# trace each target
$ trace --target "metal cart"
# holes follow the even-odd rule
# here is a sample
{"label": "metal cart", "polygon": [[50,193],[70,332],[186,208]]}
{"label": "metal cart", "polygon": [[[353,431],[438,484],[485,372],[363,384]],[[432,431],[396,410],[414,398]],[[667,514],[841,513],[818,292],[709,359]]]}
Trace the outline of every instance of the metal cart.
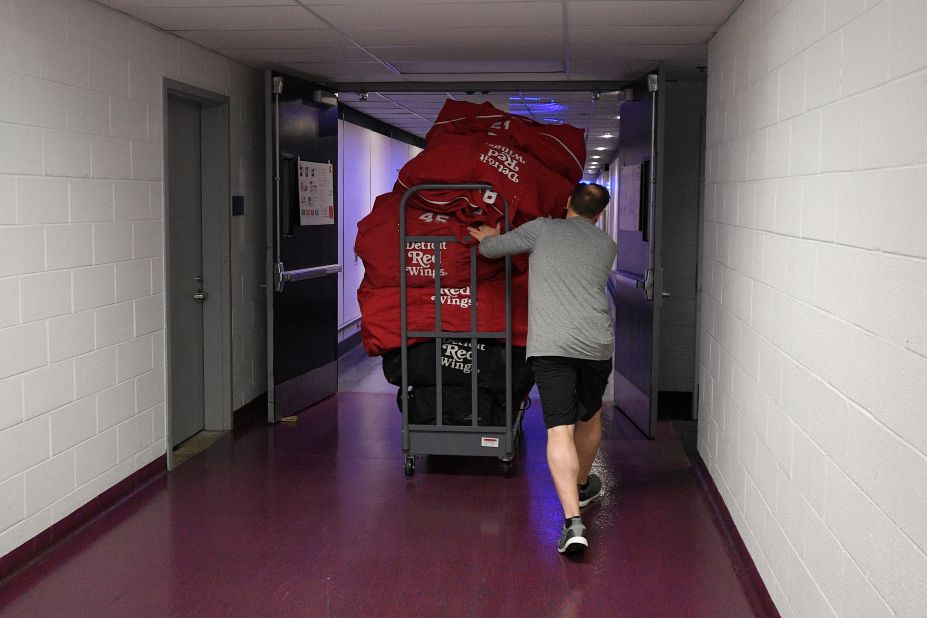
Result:
{"label": "metal cart", "polygon": [[[460,242],[455,236],[406,236],[406,205],[411,196],[420,191],[427,190],[495,191],[489,184],[421,184],[408,189],[401,199],[399,221],[400,263],[401,375],[402,379],[401,394],[403,424],[402,439],[406,476],[414,475],[416,455],[441,455],[494,456],[500,459],[503,474],[510,475],[520,434],[523,406],[513,411],[512,361],[512,279],[511,257],[505,257],[505,332],[479,332],[477,318],[477,245],[470,246],[470,280],[471,286],[470,331],[458,332],[442,330],[441,305],[441,243]],[[472,363],[471,370],[471,425],[447,425],[443,421],[441,342],[443,338],[470,339]],[[408,242],[433,242],[435,254],[435,331],[410,331],[408,327],[407,304],[406,246]],[[478,406],[478,343],[480,339],[505,339],[505,426],[480,426]],[[435,365],[436,417],[435,424],[409,424],[408,342],[410,338],[435,338]],[[500,195],[503,205],[505,231],[509,231],[509,203]]]}

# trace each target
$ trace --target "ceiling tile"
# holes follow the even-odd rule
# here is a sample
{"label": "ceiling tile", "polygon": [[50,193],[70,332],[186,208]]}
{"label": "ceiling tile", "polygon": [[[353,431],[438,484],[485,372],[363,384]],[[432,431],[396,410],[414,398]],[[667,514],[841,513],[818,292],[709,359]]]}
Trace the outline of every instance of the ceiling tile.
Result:
{"label": "ceiling tile", "polygon": [[358,79],[372,79],[376,81],[386,81],[392,78],[401,79],[378,62],[354,62],[350,63],[340,62],[319,62],[317,63],[288,63],[284,65],[309,75],[330,81],[344,81]]}
{"label": "ceiling tile", "polygon": [[707,60],[708,48],[705,44],[691,45],[598,45],[588,46],[578,49],[574,49],[571,53],[571,58],[574,62],[578,60],[590,60],[614,58],[626,60]]}
{"label": "ceiling tile", "polygon": [[314,11],[340,29],[351,33],[364,29],[388,27],[403,28],[408,34],[407,41],[415,40],[416,34],[426,29],[440,29],[465,24],[469,27],[496,27],[516,24],[523,27],[550,26],[562,27],[562,4],[558,1],[534,1],[528,2],[484,3],[479,4],[465,3],[445,3],[433,4],[411,3],[355,3],[313,7]]}
{"label": "ceiling tile", "polygon": [[276,49],[246,48],[218,48],[217,51],[229,57],[251,65],[262,64],[301,62],[346,62],[369,61],[370,57],[360,49],[353,47],[329,47],[306,49],[294,49],[290,48]]}
{"label": "ceiling tile", "polygon": [[546,27],[489,27],[481,28],[465,27],[425,28],[418,31],[392,27],[355,31],[350,34],[358,43],[368,48],[374,47],[416,44],[426,46],[469,44],[473,45],[494,46],[500,41],[504,41],[508,44],[516,43],[521,45],[562,46],[562,27]]}
{"label": "ceiling tile", "polygon": [[318,47],[353,46],[345,37],[335,31],[328,29],[288,29],[286,30],[218,30],[200,31],[190,30],[174,33],[182,37],[211,49],[226,48],[292,48],[297,49]]}
{"label": "ceiling tile", "polygon": [[271,6],[296,5],[296,0],[101,0],[101,3],[116,8],[124,9],[137,8],[162,8],[171,7],[175,8],[208,7],[256,6]]}
{"label": "ceiling tile", "polygon": [[324,28],[325,24],[303,7],[295,6],[268,6],[266,7],[239,7],[130,9],[126,11],[147,22],[166,30],[176,31],[187,30],[248,30]]}
{"label": "ceiling tile", "polygon": [[475,44],[469,41],[457,41],[438,45],[415,45],[380,47],[370,47],[370,51],[382,59],[392,62],[404,61],[474,60],[498,60],[502,59],[515,60],[561,59],[563,54],[562,45],[539,47],[535,44],[515,45],[502,43],[491,46]]}
{"label": "ceiling tile", "polygon": [[466,75],[476,73],[563,73],[563,63],[559,60],[494,60],[486,61],[474,60],[445,60],[443,61],[406,61],[393,64],[405,75],[411,75],[443,73],[449,76],[454,75]]}
{"label": "ceiling tile", "polygon": [[703,44],[707,42],[714,32],[714,28],[710,26],[571,26],[569,30],[571,47],[589,46],[594,47],[606,47],[610,45],[628,44]]}
{"label": "ceiling tile", "polygon": [[568,18],[570,26],[638,26],[674,25],[685,26],[707,25],[716,29],[728,18],[738,0],[595,0],[591,1],[568,3]]}

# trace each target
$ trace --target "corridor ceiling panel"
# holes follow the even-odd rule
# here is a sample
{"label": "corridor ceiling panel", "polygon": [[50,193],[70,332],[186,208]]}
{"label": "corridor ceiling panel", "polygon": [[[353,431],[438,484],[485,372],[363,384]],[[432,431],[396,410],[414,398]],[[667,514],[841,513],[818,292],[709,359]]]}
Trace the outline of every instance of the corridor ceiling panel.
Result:
{"label": "corridor ceiling panel", "polygon": [[[608,82],[612,85],[635,79],[659,67],[697,77],[697,68],[707,63],[707,43],[742,0],[125,0],[99,0],[103,4],[258,69],[274,69],[361,92],[364,84],[381,84],[382,93],[371,87],[366,100],[353,92],[340,92],[344,103],[422,137],[447,96],[472,99],[463,88],[433,96],[415,91],[419,83],[493,84],[493,92],[481,93],[484,88],[474,88],[473,94],[544,122],[567,122],[589,130],[590,165],[594,153],[608,161],[616,140],[599,136],[617,134],[618,96],[613,92],[602,92],[596,101],[592,84],[583,92],[568,93],[570,82]],[[530,93],[503,88],[512,83],[531,84]],[[411,85],[408,93],[401,92],[404,83]]]}

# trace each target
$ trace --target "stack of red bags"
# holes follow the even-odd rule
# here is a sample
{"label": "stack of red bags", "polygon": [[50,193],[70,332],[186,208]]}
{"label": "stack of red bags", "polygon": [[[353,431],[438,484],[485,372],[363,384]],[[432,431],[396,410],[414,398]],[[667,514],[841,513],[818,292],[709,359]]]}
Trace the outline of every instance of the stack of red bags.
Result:
{"label": "stack of red bags", "polygon": [[[435,242],[407,242],[405,254],[408,330],[469,332],[471,325],[470,247],[475,243],[466,232],[467,226],[494,225],[503,221],[503,198],[509,203],[509,224],[513,228],[538,217],[563,217],[568,196],[582,176],[585,150],[583,130],[569,125],[543,125],[524,117],[503,112],[488,103],[478,104],[447,100],[426,138],[426,148],[402,168],[393,191],[377,197],[371,213],[359,222],[355,250],[365,265],[365,275],[357,294],[362,315],[361,336],[366,352],[375,357],[401,346],[399,246],[400,200],[407,189],[420,184],[445,183],[487,183],[494,191],[467,191],[449,190],[417,192],[408,200],[406,212],[406,236],[453,236],[460,242],[438,243],[441,254],[441,326],[435,321]],[[477,330],[503,332],[505,328],[505,296],[504,261],[477,257]],[[513,345],[526,346],[527,326],[527,255],[513,258],[512,299]]]}

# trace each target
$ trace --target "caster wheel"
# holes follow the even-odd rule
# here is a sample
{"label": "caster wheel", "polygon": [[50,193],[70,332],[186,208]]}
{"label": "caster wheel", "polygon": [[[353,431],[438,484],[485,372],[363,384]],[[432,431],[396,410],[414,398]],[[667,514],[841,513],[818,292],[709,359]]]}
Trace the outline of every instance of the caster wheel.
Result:
{"label": "caster wheel", "polygon": [[512,461],[508,460],[502,460],[501,465],[503,476],[510,477],[513,469],[513,465]]}
{"label": "caster wheel", "polygon": [[410,456],[406,458],[404,469],[405,476],[409,477],[413,476],[415,469],[415,458]]}

